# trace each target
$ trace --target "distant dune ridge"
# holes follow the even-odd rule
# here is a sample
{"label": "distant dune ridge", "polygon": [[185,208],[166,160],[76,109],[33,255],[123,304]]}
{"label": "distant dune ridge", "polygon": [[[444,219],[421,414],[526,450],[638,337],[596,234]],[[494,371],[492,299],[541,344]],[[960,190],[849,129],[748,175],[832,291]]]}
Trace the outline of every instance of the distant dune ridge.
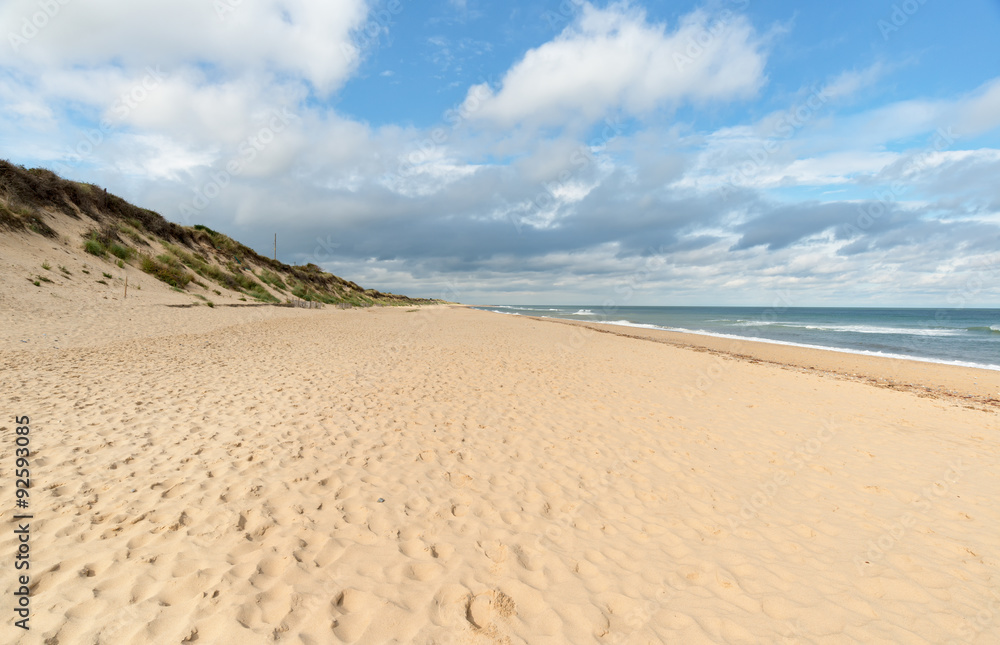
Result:
{"label": "distant dune ridge", "polygon": [[[300,301],[353,306],[427,304],[435,301],[364,289],[355,283],[325,272],[314,264],[292,266],[261,255],[227,236],[201,225],[183,226],[169,221],[153,211],[135,206],[95,185],[67,180],[46,169],[28,169],[0,160],[0,237],[12,233],[35,234],[61,244],[74,254],[82,250],[91,255],[95,268],[107,264],[123,269],[128,265],[155,277],[167,286],[188,293],[203,303],[234,297],[242,301],[273,303]],[[42,283],[34,266],[28,269],[37,275],[30,281]]]}

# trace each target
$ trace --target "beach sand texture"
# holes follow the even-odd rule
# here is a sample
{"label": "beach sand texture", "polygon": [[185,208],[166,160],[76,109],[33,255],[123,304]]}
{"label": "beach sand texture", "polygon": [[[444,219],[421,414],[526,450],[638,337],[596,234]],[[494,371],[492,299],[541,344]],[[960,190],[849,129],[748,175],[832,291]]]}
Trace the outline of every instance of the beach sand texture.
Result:
{"label": "beach sand texture", "polygon": [[[1000,643],[1000,490],[998,414],[942,399],[615,335],[580,332],[571,326],[445,306],[356,310],[182,309],[118,302],[58,320],[35,315],[2,333],[0,461],[13,463],[13,415],[32,417],[32,630],[25,635],[8,619],[0,641],[29,643],[617,643]],[[0,479],[4,526],[12,527],[13,477]],[[67,341],[60,350],[38,340],[48,324]],[[0,535],[5,562],[18,548],[11,529]],[[8,607],[15,588],[13,567],[0,580]]]}

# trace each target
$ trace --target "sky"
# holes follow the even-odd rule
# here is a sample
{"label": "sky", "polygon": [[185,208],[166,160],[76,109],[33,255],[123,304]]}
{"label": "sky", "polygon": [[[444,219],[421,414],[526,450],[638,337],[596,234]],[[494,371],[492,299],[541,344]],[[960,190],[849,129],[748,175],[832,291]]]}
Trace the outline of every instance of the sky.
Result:
{"label": "sky", "polygon": [[371,289],[478,304],[737,305],[948,307],[1000,307],[1000,0],[846,0],[836,3],[741,0],[646,2],[427,0],[4,0],[0,13],[0,158],[102,186],[181,225],[204,224],[269,255],[277,233],[279,260],[299,264],[311,262]]}

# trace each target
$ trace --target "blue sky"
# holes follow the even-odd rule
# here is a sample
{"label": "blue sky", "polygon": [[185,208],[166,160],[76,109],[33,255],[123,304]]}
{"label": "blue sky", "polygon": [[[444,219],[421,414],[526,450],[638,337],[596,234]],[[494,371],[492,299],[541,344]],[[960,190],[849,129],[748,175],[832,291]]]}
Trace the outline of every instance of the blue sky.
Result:
{"label": "blue sky", "polygon": [[314,263],[369,287],[478,303],[613,303],[624,305],[769,304],[779,292],[799,306],[1000,306],[1000,63],[1000,2],[993,0],[880,2],[802,3],[756,0],[697,2],[426,2],[181,0],[128,3],[121,0],[70,1],[47,14],[37,0],[13,0],[0,6],[0,157],[104,186],[181,224],[206,223],[266,252],[276,232],[282,260]]}
{"label": "blue sky", "polygon": [[[895,97],[948,97],[965,91],[991,78],[991,63],[1000,64],[1000,49],[993,43],[1000,16],[1000,3],[988,1],[972,2],[957,13],[948,3],[929,3],[897,30],[892,23],[892,4],[856,0],[833,4],[820,10],[795,3],[734,0],[713,3],[673,2],[634,3],[645,8],[648,22],[670,25],[697,8],[738,11],[748,16],[764,32],[775,32],[767,72],[769,88],[755,100],[736,105],[718,105],[701,120],[697,111],[688,109],[686,117],[702,127],[735,122],[787,106],[801,88],[854,68],[865,68],[879,60],[897,64],[892,80],[858,101],[858,109]],[[463,100],[468,87],[489,79],[497,80],[529,50],[545,44],[569,25],[571,1],[542,3],[500,3],[466,2],[464,10],[456,12],[454,2],[440,0],[420,5],[435,9],[416,18],[407,14],[409,7],[391,17],[386,31],[378,39],[363,39],[372,45],[365,60],[332,105],[354,118],[376,125],[403,123],[429,128],[439,122],[443,112]],[[883,39],[879,20],[892,27]],[[384,9],[388,3],[374,5]]]}

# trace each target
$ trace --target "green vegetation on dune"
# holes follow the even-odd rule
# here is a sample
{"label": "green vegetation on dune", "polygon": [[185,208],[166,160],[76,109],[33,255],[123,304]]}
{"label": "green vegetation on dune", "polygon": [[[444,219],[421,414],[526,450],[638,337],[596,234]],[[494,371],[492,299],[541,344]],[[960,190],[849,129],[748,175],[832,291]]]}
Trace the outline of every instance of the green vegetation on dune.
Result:
{"label": "green vegetation on dune", "polygon": [[54,238],[57,234],[42,218],[40,210],[36,207],[19,204],[15,201],[9,201],[7,205],[0,202],[0,228],[18,231],[26,229],[49,238]]}
{"label": "green vegetation on dune", "polygon": [[107,253],[106,249],[102,243],[94,237],[91,237],[84,242],[84,250],[93,255],[100,257],[104,257]]}
{"label": "green vegetation on dune", "polygon": [[288,288],[280,276],[274,272],[264,269],[259,276],[264,283],[280,291],[287,291]]}
{"label": "green vegetation on dune", "polygon": [[279,300],[271,294],[260,284],[245,274],[231,262],[227,262],[227,270],[212,264],[202,255],[197,255],[187,251],[174,244],[164,243],[164,247],[180,262],[193,270],[199,275],[213,281],[230,290],[237,291],[253,297],[262,302],[279,302]]}
{"label": "green vegetation on dune", "polygon": [[129,260],[133,254],[132,249],[120,243],[116,242],[111,244],[108,250],[113,255],[122,260]]}
{"label": "green vegetation on dune", "polygon": [[[55,238],[59,235],[45,221],[59,214],[92,223],[78,247],[121,268],[130,263],[181,292],[191,283],[205,289],[210,287],[198,277],[263,303],[280,303],[279,299],[269,289],[288,297],[315,302],[356,306],[429,304],[439,301],[401,296],[364,289],[355,283],[326,272],[314,264],[289,265],[261,254],[222,233],[203,225],[183,226],[166,220],[156,212],[135,206],[95,185],[66,180],[46,169],[29,169],[0,160],[0,230],[27,231]],[[160,244],[167,253],[157,253]]]}
{"label": "green vegetation on dune", "polygon": [[281,302],[280,300],[274,296],[261,285],[257,284],[254,288],[246,291],[247,295],[251,296],[262,302],[275,303]]}
{"label": "green vegetation on dune", "polygon": [[187,285],[191,280],[191,274],[185,270],[183,266],[175,259],[170,256],[164,254],[155,258],[148,256],[144,256],[141,261],[140,266],[141,270],[174,287],[181,289]]}

